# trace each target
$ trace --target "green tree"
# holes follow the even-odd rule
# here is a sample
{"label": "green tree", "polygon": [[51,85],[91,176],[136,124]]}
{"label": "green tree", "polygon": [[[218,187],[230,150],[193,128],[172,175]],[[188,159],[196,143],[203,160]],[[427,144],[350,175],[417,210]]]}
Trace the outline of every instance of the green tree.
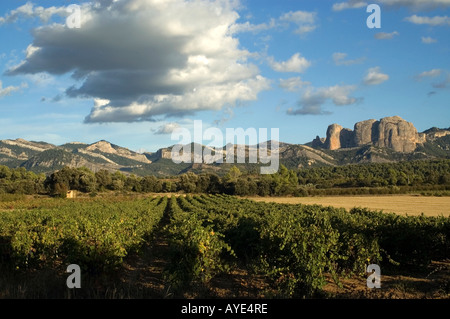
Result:
{"label": "green tree", "polygon": [[191,172],[189,172],[181,175],[178,184],[178,189],[187,193],[193,193],[195,192],[197,188],[198,176]]}
{"label": "green tree", "polygon": [[213,194],[223,193],[223,186],[220,177],[214,174],[209,174],[209,180],[208,193]]}
{"label": "green tree", "polygon": [[10,180],[12,175],[12,173],[10,169],[6,166],[1,165],[0,168],[0,179]]}
{"label": "green tree", "polygon": [[83,171],[79,176],[79,186],[78,190],[87,193],[91,192],[95,192],[97,189],[97,184],[95,174],[90,171]]}
{"label": "green tree", "polygon": [[122,191],[124,188],[125,184],[123,180],[119,179],[113,179],[112,185],[112,189],[116,191]]}
{"label": "green tree", "polygon": [[125,189],[135,192],[140,192],[142,191],[141,184],[139,178],[133,174],[129,176],[128,176],[125,181]]}
{"label": "green tree", "polygon": [[101,191],[112,188],[112,182],[113,180],[110,172],[106,170],[103,169],[95,173],[96,181],[98,190]]}
{"label": "green tree", "polygon": [[162,188],[162,184],[161,181],[154,176],[145,176],[145,177],[141,179],[141,188],[143,192],[161,192]]}
{"label": "green tree", "polygon": [[271,195],[271,178],[269,175],[265,175],[257,182],[258,188],[258,193],[256,193],[260,196],[267,196]]}
{"label": "green tree", "polygon": [[199,176],[198,176],[196,188],[196,192],[199,193],[207,193],[210,187],[210,178],[211,178],[209,174],[203,174]]}
{"label": "green tree", "polygon": [[226,173],[224,177],[224,181],[225,183],[232,182],[237,182],[238,179],[242,174],[238,167],[234,166],[232,166],[230,170]]}
{"label": "green tree", "polygon": [[176,183],[167,180],[162,182],[162,192],[163,192],[167,193],[176,191],[177,187]]}
{"label": "green tree", "polygon": [[244,196],[249,195],[248,184],[247,180],[243,178],[239,178],[235,183],[235,194],[237,195]]}
{"label": "green tree", "polygon": [[58,183],[54,184],[53,195],[56,196],[63,198],[65,198],[67,197],[67,193],[69,189],[68,188],[66,184],[57,182]]}
{"label": "green tree", "polygon": [[112,189],[116,191],[121,191],[123,190],[125,186],[125,182],[127,178],[124,174],[119,171],[115,171],[112,175]]}
{"label": "green tree", "polygon": [[450,173],[446,173],[448,174],[444,174],[439,177],[439,184],[441,184],[445,185],[450,184]]}

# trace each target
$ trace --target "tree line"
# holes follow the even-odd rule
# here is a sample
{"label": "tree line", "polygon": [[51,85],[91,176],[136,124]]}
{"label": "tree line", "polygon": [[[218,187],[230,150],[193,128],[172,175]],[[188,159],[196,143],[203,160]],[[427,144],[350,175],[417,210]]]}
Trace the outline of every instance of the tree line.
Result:
{"label": "tree line", "polygon": [[144,192],[171,192],[225,194],[246,196],[250,195],[269,196],[284,196],[288,195],[299,196],[334,194],[371,194],[394,193],[422,190],[439,190],[450,191],[450,160],[438,160],[434,161],[418,161],[391,163],[358,164],[332,167],[332,166],[303,169],[288,169],[282,164],[277,173],[269,175],[253,174],[242,172],[234,166],[222,177],[211,173],[197,174],[190,172],[181,175],[168,178],[158,178],[154,176],[145,176],[127,175],[119,171],[111,172],[107,170],[101,170],[94,172],[86,168],[74,168],[66,167],[49,175],[35,173],[24,168],[9,168],[5,166],[0,166],[0,193],[27,194],[45,194],[64,197],[69,190],[75,190],[85,193],[95,194],[99,192],[110,191]]}

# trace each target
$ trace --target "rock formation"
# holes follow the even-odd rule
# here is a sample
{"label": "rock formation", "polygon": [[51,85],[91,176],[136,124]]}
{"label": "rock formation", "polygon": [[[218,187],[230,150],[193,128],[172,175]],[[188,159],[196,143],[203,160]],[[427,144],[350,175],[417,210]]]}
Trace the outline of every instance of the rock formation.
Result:
{"label": "rock formation", "polygon": [[346,148],[353,147],[354,145],[354,133],[352,130],[345,128],[341,130],[340,135],[340,140],[341,148]]}
{"label": "rock formation", "polygon": [[[413,124],[397,116],[383,118],[379,121],[373,119],[359,122],[354,125],[354,130],[347,129],[337,124],[333,124],[328,127],[326,140],[321,146],[326,149],[335,150],[343,148],[358,147],[366,145],[372,145],[384,148],[389,148],[395,151],[407,153],[413,152],[416,148],[418,143],[423,143],[424,139],[420,136]],[[316,138],[314,145],[320,146],[320,138]]]}
{"label": "rock formation", "polygon": [[376,120],[372,119],[356,123],[354,127],[354,146],[358,145],[360,146],[364,145],[371,144],[375,138],[377,127],[378,126],[374,124],[379,122],[376,121]]}
{"label": "rock formation", "polygon": [[129,150],[125,148],[117,146],[114,146],[110,143],[104,140],[92,144],[85,148],[85,153],[96,157],[95,152],[111,154],[131,159],[140,162],[149,164],[151,163],[144,154],[140,154]]}
{"label": "rock formation", "polygon": [[325,138],[321,138],[318,136],[316,136],[316,137],[312,142],[311,146],[314,148],[323,148],[325,140]]}
{"label": "rock formation", "polygon": [[381,147],[390,148],[398,152],[403,152],[408,153],[412,152],[416,149],[417,143],[419,139],[418,133],[416,129],[413,124],[408,122],[397,116],[380,119],[378,130],[378,137],[376,142],[376,146]]}
{"label": "rock formation", "polygon": [[340,134],[343,128],[341,125],[337,124],[333,124],[328,127],[326,140],[324,146],[327,149],[332,150],[341,149]]}

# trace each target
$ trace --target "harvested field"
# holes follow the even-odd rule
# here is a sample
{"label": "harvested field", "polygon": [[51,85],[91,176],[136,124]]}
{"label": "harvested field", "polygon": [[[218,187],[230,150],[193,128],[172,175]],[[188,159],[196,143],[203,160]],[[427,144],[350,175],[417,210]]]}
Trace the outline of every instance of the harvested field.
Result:
{"label": "harvested field", "polygon": [[382,196],[335,196],[313,197],[246,197],[256,201],[272,202],[294,204],[316,204],[326,206],[341,207],[346,209],[350,209],[356,207],[364,207],[373,210],[381,210],[384,212],[391,212],[406,215],[419,215],[423,213],[427,216],[450,216],[450,197],[418,196],[420,195],[386,195]]}

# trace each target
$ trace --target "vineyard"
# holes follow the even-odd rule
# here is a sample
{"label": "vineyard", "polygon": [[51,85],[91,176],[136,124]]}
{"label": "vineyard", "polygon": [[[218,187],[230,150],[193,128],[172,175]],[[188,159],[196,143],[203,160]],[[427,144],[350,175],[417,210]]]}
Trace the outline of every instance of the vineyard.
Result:
{"label": "vineyard", "polygon": [[[2,278],[0,282],[0,297],[49,296],[45,292],[35,290],[50,289],[47,282],[20,292],[28,284],[21,279],[29,279],[50,272],[57,297],[67,297],[65,268],[71,263],[81,266],[84,289],[100,290],[109,285],[119,286],[123,277],[125,265],[152,255],[155,241],[164,241],[165,247],[163,251],[164,266],[158,275],[166,288],[166,296],[183,296],[186,291],[197,291],[215,284],[218,279],[241,270],[263,282],[271,291],[263,295],[267,297],[298,298],[326,297],[323,288],[330,279],[339,287],[346,278],[359,278],[365,283],[367,264],[378,264],[384,272],[406,273],[429,267],[432,262],[447,260],[450,256],[450,217],[402,216],[360,209],[345,210],[329,207],[256,202],[227,195],[188,195],[183,196],[136,198],[129,199],[117,198],[70,200],[57,199],[11,200],[0,203],[0,255]],[[449,281],[443,283],[444,293],[448,294]]]}

